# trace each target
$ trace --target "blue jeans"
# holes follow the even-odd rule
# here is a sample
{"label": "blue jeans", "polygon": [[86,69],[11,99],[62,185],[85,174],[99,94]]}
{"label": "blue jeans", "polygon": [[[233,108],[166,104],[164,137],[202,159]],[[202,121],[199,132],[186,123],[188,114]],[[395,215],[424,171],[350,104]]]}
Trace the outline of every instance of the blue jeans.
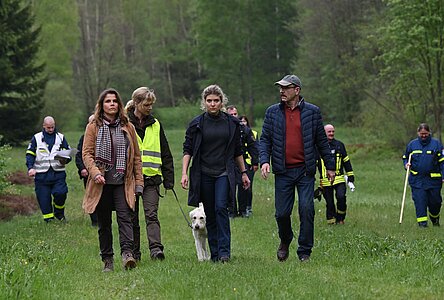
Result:
{"label": "blue jeans", "polygon": [[229,185],[228,176],[214,177],[202,174],[201,181],[201,200],[204,206],[206,217],[206,225],[208,233],[208,241],[211,254],[211,258],[214,262],[224,256],[230,257],[230,249],[231,237],[228,210]]}
{"label": "blue jeans", "polygon": [[297,188],[298,196],[298,208],[300,223],[300,228],[297,253],[299,257],[302,255],[310,255],[312,250],[314,239],[314,217],[315,213],[314,206],[314,176],[307,176],[305,167],[287,169],[285,174],[275,174],[275,207],[276,211],[275,216],[277,222],[281,243],[290,244],[293,238],[293,233],[291,225],[291,216],[295,200],[295,188]]}

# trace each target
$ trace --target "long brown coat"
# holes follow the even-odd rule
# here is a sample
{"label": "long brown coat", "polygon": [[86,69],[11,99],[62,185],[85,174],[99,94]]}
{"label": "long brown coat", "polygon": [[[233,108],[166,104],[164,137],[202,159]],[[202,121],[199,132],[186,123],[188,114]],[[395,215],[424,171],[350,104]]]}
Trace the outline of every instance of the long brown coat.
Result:
{"label": "long brown coat", "polygon": [[[105,171],[97,167],[95,161],[95,149],[99,126],[95,122],[91,122],[86,126],[82,151],[82,158],[85,166],[89,174],[82,206],[85,212],[89,214],[94,212],[99,201],[103,190],[103,185],[95,183],[94,178],[99,174],[104,175]],[[124,182],[125,186],[125,192],[126,200],[130,208],[134,211],[135,205],[135,191],[136,185],[143,187],[144,183],[142,173],[142,163],[135,130],[134,126],[130,122],[126,125],[122,125],[122,130],[125,132],[129,142]]]}

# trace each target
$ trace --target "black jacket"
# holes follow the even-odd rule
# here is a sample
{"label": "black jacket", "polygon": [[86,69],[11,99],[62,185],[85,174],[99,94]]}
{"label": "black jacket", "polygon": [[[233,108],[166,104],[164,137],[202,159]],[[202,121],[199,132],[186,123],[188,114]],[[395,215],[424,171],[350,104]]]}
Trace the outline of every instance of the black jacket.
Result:
{"label": "black jacket", "polygon": [[[189,154],[192,158],[192,164],[189,171],[190,184],[188,196],[188,205],[196,207],[199,206],[200,198],[201,167],[200,162],[200,148],[202,140],[202,130],[204,115],[205,113],[196,117],[190,122],[186,131],[185,140],[183,144],[183,155]],[[242,155],[240,136],[240,121],[236,118],[222,112],[226,115],[229,121],[229,142],[225,150],[226,169],[228,176],[230,189],[228,207],[232,207],[234,203],[236,187],[235,166],[235,157]]]}

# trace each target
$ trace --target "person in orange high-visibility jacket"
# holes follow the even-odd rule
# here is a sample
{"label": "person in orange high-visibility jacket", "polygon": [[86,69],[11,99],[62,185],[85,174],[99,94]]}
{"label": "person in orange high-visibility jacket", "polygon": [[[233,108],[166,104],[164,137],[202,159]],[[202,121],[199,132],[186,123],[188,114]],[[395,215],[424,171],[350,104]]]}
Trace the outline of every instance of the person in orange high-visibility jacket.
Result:
{"label": "person in orange high-visibility jacket", "polygon": [[[322,193],[326,202],[326,216],[328,224],[344,224],[347,206],[346,201],[346,181],[354,185],[354,174],[351,163],[344,144],[340,141],[334,138],[335,130],[334,125],[328,124],[324,126],[327,137],[330,150],[335,159],[336,173],[335,180],[331,183],[327,177],[325,165],[321,158],[318,162],[318,166],[320,173],[320,184],[322,188]],[[334,191],[336,195],[337,202],[335,206]]]}
{"label": "person in orange high-visibility jacket", "polygon": [[[442,202],[441,192],[442,184],[444,177],[444,152],[442,143],[438,140],[431,137],[431,132],[428,124],[422,122],[418,128],[418,138],[410,141],[403,156],[403,163],[406,169],[410,166],[409,183],[411,187],[413,200],[415,205],[417,222],[420,227],[427,227],[428,223],[427,208],[431,222],[435,226],[439,226],[439,219]],[[411,154],[411,161],[409,166],[409,157]]]}

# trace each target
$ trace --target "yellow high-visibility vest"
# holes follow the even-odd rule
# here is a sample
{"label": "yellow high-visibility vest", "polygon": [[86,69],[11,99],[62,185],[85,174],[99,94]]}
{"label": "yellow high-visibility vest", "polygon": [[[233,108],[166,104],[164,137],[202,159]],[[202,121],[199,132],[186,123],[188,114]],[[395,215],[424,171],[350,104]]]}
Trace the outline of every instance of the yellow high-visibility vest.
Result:
{"label": "yellow high-visibility vest", "polygon": [[142,160],[142,170],[144,175],[151,177],[157,175],[162,175],[161,170],[162,162],[161,158],[160,135],[160,124],[156,118],[155,121],[151,126],[147,126],[145,130],[145,135],[143,141],[137,133],[138,142]]}

